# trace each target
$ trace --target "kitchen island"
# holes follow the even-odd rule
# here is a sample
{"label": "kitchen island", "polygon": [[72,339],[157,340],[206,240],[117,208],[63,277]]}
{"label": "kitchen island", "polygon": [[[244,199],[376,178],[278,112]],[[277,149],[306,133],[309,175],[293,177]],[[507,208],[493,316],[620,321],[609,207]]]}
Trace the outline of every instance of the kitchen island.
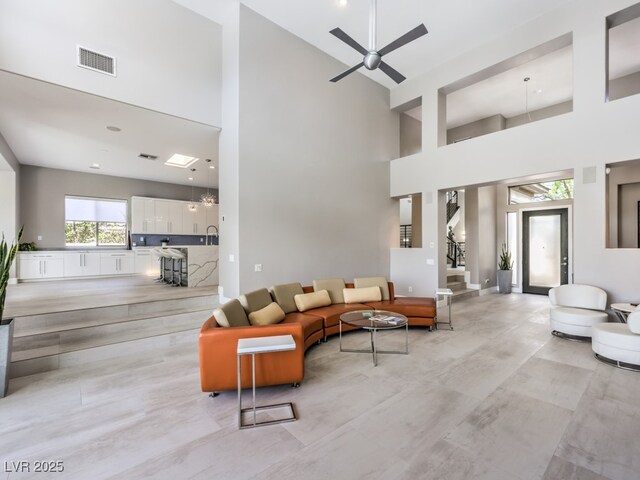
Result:
{"label": "kitchen island", "polygon": [[187,254],[187,263],[188,287],[198,287],[218,285],[219,281],[219,271],[218,267],[219,255],[219,247],[216,245],[202,246],[204,245],[176,247]]}
{"label": "kitchen island", "polygon": [[[218,285],[219,277],[218,263],[219,249],[218,245],[170,245],[162,248],[170,248],[180,251],[186,255],[186,266],[187,282],[189,287],[201,287]],[[147,256],[150,261],[150,267],[142,272],[153,277],[157,277],[160,271],[157,254],[153,250],[158,247],[139,246],[132,248],[136,254],[136,261],[138,257]]]}

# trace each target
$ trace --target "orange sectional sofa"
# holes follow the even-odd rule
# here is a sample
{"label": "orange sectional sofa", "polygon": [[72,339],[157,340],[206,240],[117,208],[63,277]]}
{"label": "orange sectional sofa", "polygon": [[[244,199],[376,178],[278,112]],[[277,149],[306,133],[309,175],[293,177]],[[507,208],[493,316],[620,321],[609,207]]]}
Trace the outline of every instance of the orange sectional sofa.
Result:
{"label": "orange sectional sofa", "polygon": [[[393,284],[382,277],[362,277],[349,285],[338,279],[313,281],[313,286],[302,286],[298,283],[279,285],[247,293],[217,308],[201,329],[199,340],[201,387],[203,392],[217,392],[237,389],[237,368],[236,351],[238,339],[245,338],[292,334],[297,348],[289,352],[267,353],[256,356],[256,386],[300,383],[304,377],[304,353],[310,347],[339,332],[339,318],[343,313],[359,310],[386,310],[407,316],[410,326],[424,326],[432,330],[436,317],[436,304],[434,298],[416,297],[395,297]],[[344,289],[358,289],[369,292],[376,286],[380,289],[379,299],[345,304]],[[248,389],[251,385],[251,359],[246,355],[242,360],[242,387]],[[306,309],[300,300],[313,295],[304,295],[311,294],[327,299],[322,306]],[[261,325],[266,317],[277,311],[274,324]],[[356,329],[343,324],[343,331]],[[267,320],[273,322],[274,317]]]}

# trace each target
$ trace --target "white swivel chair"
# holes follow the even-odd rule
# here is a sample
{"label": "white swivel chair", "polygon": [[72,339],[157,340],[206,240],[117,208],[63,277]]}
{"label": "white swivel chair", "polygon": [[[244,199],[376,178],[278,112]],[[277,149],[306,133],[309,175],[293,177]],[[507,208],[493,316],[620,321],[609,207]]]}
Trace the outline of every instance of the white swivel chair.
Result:
{"label": "white swivel chair", "polygon": [[607,295],[605,291],[597,287],[586,285],[563,285],[550,289],[549,296],[551,305],[550,314],[550,322],[552,333],[557,336],[572,340],[587,341],[592,337],[592,326],[608,321],[608,314],[604,311],[607,304]]}
{"label": "white swivel chair", "polygon": [[593,326],[592,334],[592,349],[596,357],[603,362],[625,369],[640,371],[640,307],[637,307],[635,311],[630,314],[627,319],[627,323],[604,323]]}

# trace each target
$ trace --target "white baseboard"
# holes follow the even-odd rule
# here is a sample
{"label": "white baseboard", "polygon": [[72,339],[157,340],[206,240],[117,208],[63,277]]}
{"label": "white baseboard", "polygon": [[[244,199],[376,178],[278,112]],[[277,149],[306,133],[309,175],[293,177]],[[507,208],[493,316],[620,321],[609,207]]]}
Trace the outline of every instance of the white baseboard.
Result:
{"label": "white baseboard", "polygon": [[467,283],[467,288],[474,290],[481,290],[481,284],[477,284]]}
{"label": "white baseboard", "polygon": [[15,277],[11,278],[10,277],[7,284],[14,285],[18,284],[18,279]]}
{"label": "white baseboard", "polygon": [[496,286],[491,287],[486,289],[481,289],[479,292],[479,296],[482,296],[498,292],[498,287]]}
{"label": "white baseboard", "polygon": [[231,300],[231,298],[224,297],[223,286],[219,285],[218,288],[219,303],[222,304],[227,302]]}

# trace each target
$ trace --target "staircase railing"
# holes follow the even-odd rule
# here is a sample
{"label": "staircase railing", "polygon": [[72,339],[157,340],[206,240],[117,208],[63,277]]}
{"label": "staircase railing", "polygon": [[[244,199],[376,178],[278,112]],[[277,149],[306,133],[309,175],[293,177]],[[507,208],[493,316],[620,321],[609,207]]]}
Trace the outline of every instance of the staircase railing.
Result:
{"label": "staircase railing", "polygon": [[447,239],[447,259],[452,263],[452,268],[456,268],[459,266],[465,266],[465,242],[456,242],[455,240]]}
{"label": "staircase railing", "polygon": [[412,225],[400,225],[400,248],[412,248]]}
{"label": "staircase railing", "polygon": [[458,199],[458,191],[452,191],[446,192],[446,212],[447,224],[452,219],[456,212],[459,208]]}

